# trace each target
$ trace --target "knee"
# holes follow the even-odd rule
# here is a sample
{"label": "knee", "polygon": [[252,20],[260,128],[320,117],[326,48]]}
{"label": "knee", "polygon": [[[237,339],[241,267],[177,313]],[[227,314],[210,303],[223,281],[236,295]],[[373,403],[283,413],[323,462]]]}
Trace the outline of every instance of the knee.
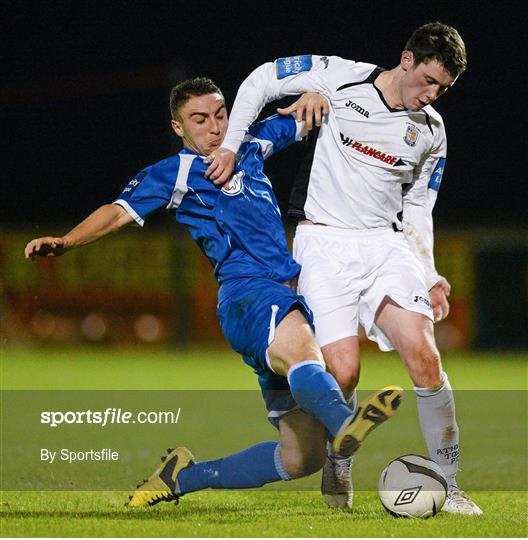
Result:
{"label": "knee", "polygon": [[315,454],[307,456],[305,455],[299,454],[295,456],[292,456],[284,462],[284,467],[291,479],[298,479],[315,473],[323,467],[324,463],[324,454]]}
{"label": "knee", "polygon": [[350,395],[357,386],[359,381],[359,367],[343,364],[331,371],[331,372],[334,377],[339,385],[345,396],[349,397]]}
{"label": "knee", "polygon": [[328,371],[334,376],[344,394],[348,397],[356,387],[359,381],[360,373],[360,368],[359,349],[357,341],[349,338],[343,342],[339,342],[322,347],[322,350]]}
{"label": "knee", "polygon": [[411,353],[408,362],[408,367],[412,380],[416,386],[424,388],[431,388],[442,383],[442,373],[441,360],[439,352],[435,345],[429,340],[424,338],[416,341],[412,344]]}
{"label": "knee", "polygon": [[324,362],[322,353],[310,329],[301,327],[298,332],[292,332],[288,339],[275,340],[268,349],[267,353],[273,370],[280,375],[286,375],[291,368],[297,364],[307,360],[318,361],[324,367]]}

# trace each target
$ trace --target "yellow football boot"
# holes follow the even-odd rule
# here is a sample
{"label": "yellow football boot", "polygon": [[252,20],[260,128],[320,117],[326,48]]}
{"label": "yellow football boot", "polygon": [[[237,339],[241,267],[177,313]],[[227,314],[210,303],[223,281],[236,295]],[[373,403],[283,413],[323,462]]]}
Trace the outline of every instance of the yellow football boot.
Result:
{"label": "yellow football boot", "polygon": [[179,447],[174,449],[168,449],[168,455],[162,458],[162,463],[147,480],[140,484],[134,493],[130,498],[128,504],[129,507],[142,507],[151,506],[163,501],[169,502],[174,501],[178,502],[179,496],[177,492],[177,476],[181,470],[194,464],[194,458],[190,451],[184,447]]}
{"label": "yellow football boot", "polygon": [[367,436],[371,431],[392,416],[400,405],[404,390],[400,387],[390,385],[374,393],[360,403],[355,417],[348,425],[344,426],[336,436],[332,444],[333,450],[335,454],[341,457],[348,457],[354,454]]}

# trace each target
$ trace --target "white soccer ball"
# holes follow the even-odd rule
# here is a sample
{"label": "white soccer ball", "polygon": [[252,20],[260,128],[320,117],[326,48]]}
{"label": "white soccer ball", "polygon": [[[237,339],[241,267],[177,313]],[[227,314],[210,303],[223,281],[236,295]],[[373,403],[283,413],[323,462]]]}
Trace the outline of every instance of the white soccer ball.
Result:
{"label": "white soccer ball", "polygon": [[399,457],[394,460],[382,471],[379,482],[379,496],[382,504],[387,511],[396,517],[427,518],[433,516],[443,507],[447,494],[447,480],[440,466],[430,459],[423,456],[411,454]]}

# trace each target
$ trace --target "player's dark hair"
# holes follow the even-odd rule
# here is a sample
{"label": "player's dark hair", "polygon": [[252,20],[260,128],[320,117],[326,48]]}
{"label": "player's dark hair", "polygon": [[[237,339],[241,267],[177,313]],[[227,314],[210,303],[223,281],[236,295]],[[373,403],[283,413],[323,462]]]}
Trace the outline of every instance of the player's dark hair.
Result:
{"label": "player's dark hair", "polygon": [[192,97],[218,93],[223,95],[219,88],[211,79],[203,77],[196,77],[198,78],[189,79],[178,84],[172,88],[170,95],[170,109],[172,118],[177,119],[180,108]]}
{"label": "player's dark hair", "polygon": [[406,44],[404,49],[413,52],[415,65],[422,63],[427,63],[432,60],[436,60],[441,63],[447,72],[453,77],[457,77],[465,71],[467,63],[466,47],[461,37],[456,29],[448,25],[438,22],[432,22],[424,25],[417,29],[412,35]]}

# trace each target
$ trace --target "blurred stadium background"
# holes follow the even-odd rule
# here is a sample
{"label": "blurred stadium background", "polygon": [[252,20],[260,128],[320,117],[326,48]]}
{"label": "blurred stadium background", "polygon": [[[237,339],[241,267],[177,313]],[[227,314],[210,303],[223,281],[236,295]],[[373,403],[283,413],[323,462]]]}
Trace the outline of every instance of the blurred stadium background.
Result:
{"label": "blurred stadium background", "polygon": [[[224,346],[225,342],[215,316],[217,287],[208,262],[184,231],[177,226],[167,225],[167,229],[131,230],[60,258],[38,259],[32,265],[23,259],[22,250],[33,231],[11,229],[3,231],[0,242],[0,267],[3,278],[1,289],[3,343],[63,345],[96,343],[108,345],[143,344]],[[438,231],[436,249],[439,270],[453,285],[450,316],[435,328],[441,350],[490,349],[528,349],[528,304],[527,297],[528,275],[528,252],[526,238],[522,231],[469,230],[460,232]]]}
{"label": "blurred stadium background", "polygon": [[[112,201],[137,171],[175,151],[178,145],[169,127],[168,95],[172,85],[190,76],[209,75],[223,88],[229,107],[243,77],[262,62],[286,55],[313,52],[355,58],[390,67],[398,61],[399,53],[409,34],[423,22],[438,19],[457,26],[469,47],[469,70],[436,107],[446,120],[449,143],[448,167],[435,212],[437,269],[453,283],[450,317],[436,328],[442,350],[493,349],[528,349],[528,230],[526,226],[526,185],[520,174],[524,153],[515,147],[524,136],[514,108],[503,105],[516,84],[513,70],[503,69],[500,77],[490,76],[490,66],[502,65],[511,55],[521,18],[497,5],[483,11],[476,2],[376,2],[346,2],[232,3],[228,6],[199,0],[195,2],[116,2],[109,4],[60,2],[11,3],[6,9],[2,34],[7,45],[0,91],[2,123],[5,129],[0,231],[0,321],[3,346],[100,344],[110,346],[127,344],[204,345],[226,347],[215,317],[216,287],[207,261],[169,216],[156,215],[143,231],[131,230],[57,259],[25,262],[22,253],[27,240],[45,234],[62,234],[101,204]],[[302,144],[273,159],[268,168],[282,208],[286,209],[289,189],[303,153]],[[313,32],[309,30],[318,14],[325,15]],[[509,28],[509,40],[504,40],[498,28]]]}

